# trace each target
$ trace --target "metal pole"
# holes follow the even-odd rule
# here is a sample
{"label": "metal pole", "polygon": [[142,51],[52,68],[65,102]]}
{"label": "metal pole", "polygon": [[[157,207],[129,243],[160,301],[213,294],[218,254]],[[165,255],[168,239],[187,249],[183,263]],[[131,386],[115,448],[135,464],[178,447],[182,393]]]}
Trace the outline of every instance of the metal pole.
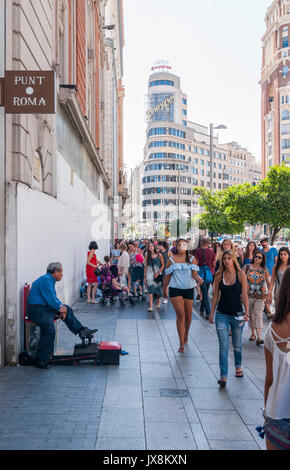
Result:
{"label": "metal pole", "polygon": [[210,127],[210,190],[212,193],[213,189],[213,125],[211,122]]}
{"label": "metal pole", "polygon": [[178,165],[178,211],[177,228],[177,238],[179,238],[180,232],[180,168]]}

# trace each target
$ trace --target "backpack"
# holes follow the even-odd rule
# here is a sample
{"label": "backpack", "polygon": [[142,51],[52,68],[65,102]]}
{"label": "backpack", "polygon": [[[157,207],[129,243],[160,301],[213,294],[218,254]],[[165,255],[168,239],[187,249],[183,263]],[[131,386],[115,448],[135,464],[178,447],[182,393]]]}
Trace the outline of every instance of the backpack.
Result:
{"label": "backpack", "polygon": [[[203,279],[205,284],[209,284],[213,282],[213,276],[211,271],[209,267],[205,264],[203,264],[199,269],[199,276]],[[205,263],[205,253],[203,248],[203,263]]]}

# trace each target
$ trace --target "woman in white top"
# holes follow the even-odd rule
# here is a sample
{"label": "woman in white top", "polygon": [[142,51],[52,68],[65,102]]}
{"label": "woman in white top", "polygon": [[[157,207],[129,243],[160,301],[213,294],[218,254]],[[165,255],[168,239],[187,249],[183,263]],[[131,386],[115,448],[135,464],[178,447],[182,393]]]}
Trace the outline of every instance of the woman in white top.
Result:
{"label": "woman in white top", "polygon": [[266,439],[267,450],[290,450],[290,265],[285,271],[282,279],[276,304],[276,312],[272,322],[269,326],[266,333],[265,338],[266,378],[265,381],[265,407],[264,412],[265,422],[264,426]]}

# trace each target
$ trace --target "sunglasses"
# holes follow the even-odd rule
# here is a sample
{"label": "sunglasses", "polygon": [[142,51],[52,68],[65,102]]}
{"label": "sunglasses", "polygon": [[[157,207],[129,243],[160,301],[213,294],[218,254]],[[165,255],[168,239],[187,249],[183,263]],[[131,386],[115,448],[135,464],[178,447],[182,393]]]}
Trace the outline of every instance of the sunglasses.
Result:
{"label": "sunglasses", "polygon": [[257,255],[253,258],[262,259],[264,258],[261,256]]}

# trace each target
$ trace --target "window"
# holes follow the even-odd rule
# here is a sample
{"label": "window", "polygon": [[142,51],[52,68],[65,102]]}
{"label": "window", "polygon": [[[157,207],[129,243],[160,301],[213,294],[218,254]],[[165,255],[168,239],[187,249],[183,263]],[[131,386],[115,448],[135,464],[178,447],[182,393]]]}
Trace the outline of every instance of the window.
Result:
{"label": "window", "polygon": [[282,112],[281,119],[284,120],[289,120],[290,118],[290,114],[288,110],[283,110]]}
{"label": "window", "polygon": [[284,48],[288,47],[288,37],[283,37],[283,42],[282,47]]}
{"label": "window", "polygon": [[182,102],[184,105],[187,105],[187,99],[184,99],[183,97]]}
{"label": "window", "polygon": [[174,86],[174,82],[173,81],[165,80],[156,80],[151,82],[150,81],[149,87],[155,86],[164,85]]}
{"label": "window", "polygon": [[182,114],[185,116],[187,116],[187,112],[184,108],[182,111]]}
{"label": "window", "polygon": [[282,162],[289,163],[290,163],[290,154],[282,154]]}
{"label": "window", "polygon": [[290,148],[290,139],[282,139],[282,149]]}
{"label": "window", "polygon": [[281,133],[282,135],[286,134],[290,134],[290,124],[282,124],[281,127]]}

